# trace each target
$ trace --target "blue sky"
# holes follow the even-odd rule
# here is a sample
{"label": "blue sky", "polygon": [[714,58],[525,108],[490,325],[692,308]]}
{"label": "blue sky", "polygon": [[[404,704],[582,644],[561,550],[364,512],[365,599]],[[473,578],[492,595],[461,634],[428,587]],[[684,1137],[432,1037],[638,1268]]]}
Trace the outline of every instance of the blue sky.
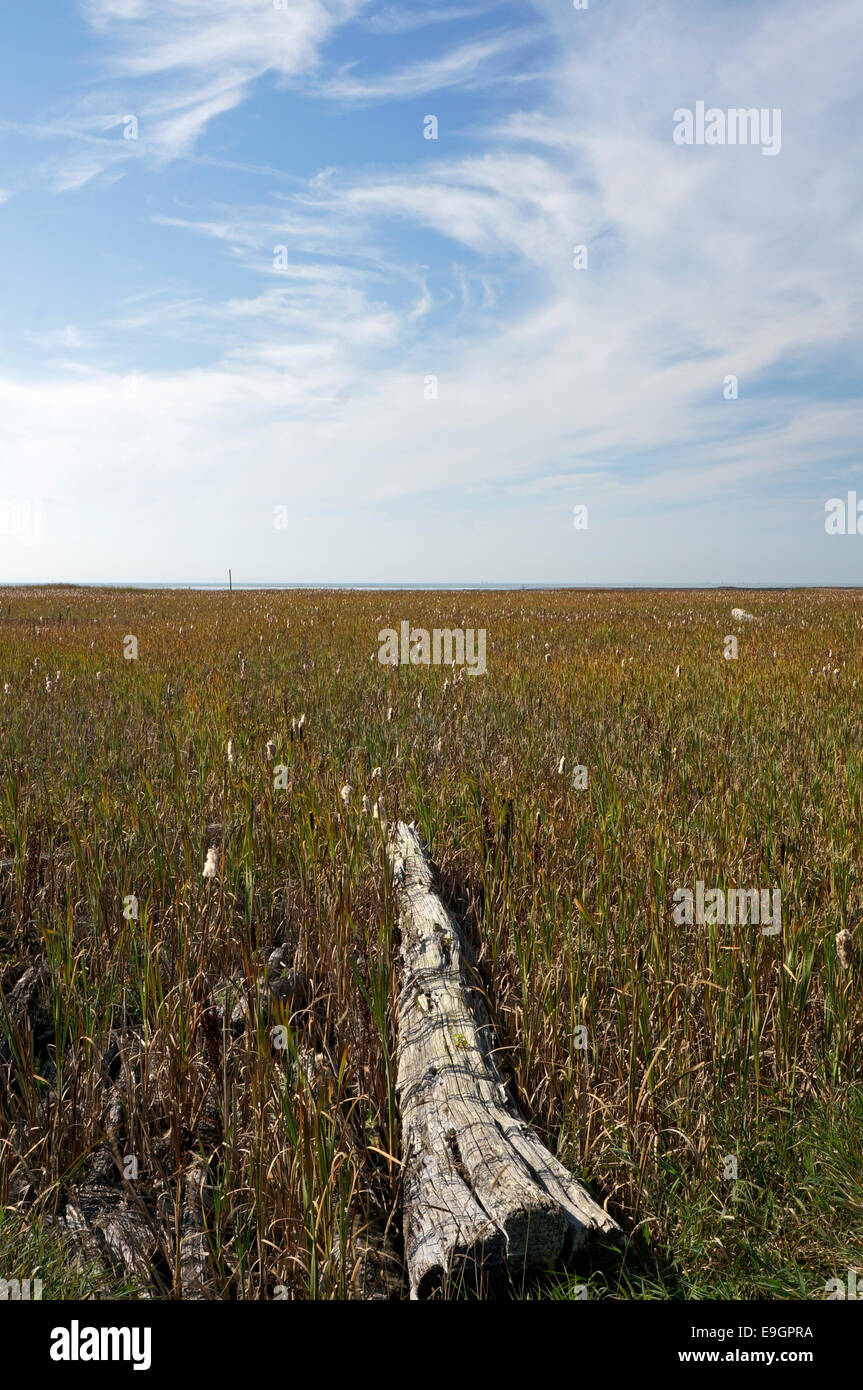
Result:
{"label": "blue sky", "polygon": [[[861,447],[863,17],[857,0],[633,3],[593,0],[579,12],[569,2],[394,4],[352,0],[51,0],[6,10],[0,52],[0,582],[214,581],[228,572],[246,582],[863,583],[863,536],[825,534],[825,501],[863,487]],[[781,110],[781,147],[675,144],[674,111],[706,107]],[[588,506],[587,530],[572,527],[575,505]],[[574,246],[587,246],[587,268],[573,268]],[[737,400],[723,394],[728,375],[739,380]],[[437,140],[423,138],[429,115],[437,118]]]}

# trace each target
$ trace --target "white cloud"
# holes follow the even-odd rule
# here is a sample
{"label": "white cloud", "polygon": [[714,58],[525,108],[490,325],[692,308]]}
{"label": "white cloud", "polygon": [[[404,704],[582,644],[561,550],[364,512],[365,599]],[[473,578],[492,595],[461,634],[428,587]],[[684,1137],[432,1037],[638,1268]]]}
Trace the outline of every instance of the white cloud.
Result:
{"label": "white cloud", "polygon": [[86,347],[86,341],[77,327],[72,324],[67,324],[63,328],[42,332],[31,332],[27,334],[30,341],[43,348],[50,349],[58,349],[62,348],[78,350]]}
{"label": "white cloud", "polygon": [[[248,292],[217,300],[183,292],[142,301],[101,329],[206,343],[215,365],[125,378],[119,372],[56,373],[41,381],[0,380],[3,457],[52,496],[91,500],[105,566],[124,544],[123,518],[158,516],[164,532],[205,572],[215,536],[244,551],[247,570],[265,548],[267,508],[290,497],[301,515],[353,515],[352,577],[423,576],[468,577],[466,565],[495,565],[514,546],[511,578],[565,577],[573,501],[590,500],[592,547],[606,517],[629,518],[624,559],[630,577],[727,579],[734,536],[750,547],[755,575],[780,581],[774,561],[794,564],[794,549],[757,550],[757,514],[807,522],[820,476],[844,471],[859,445],[863,406],[829,397],[831,366],[861,359],[862,248],[851,168],[860,148],[848,102],[859,115],[859,85],[847,56],[853,7],[845,0],[824,0],[805,83],[799,0],[783,0],[751,23],[748,39],[704,8],[627,5],[583,15],[542,4],[560,56],[554,82],[537,106],[494,121],[485,153],[426,157],[411,166],[327,171],[266,207],[215,209],[159,220],[177,233],[209,237],[258,277]],[[719,104],[783,105],[782,155],[769,160],[746,148],[678,148],[671,139],[673,109],[701,98]],[[187,148],[204,123],[194,115],[207,101],[228,100],[255,69],[255,39],[241,42],[228,76],[212,78],[224,51],[213,33],[193,79],[159,98],[164,150]],[[468,81],[469,64],[450,55],[384,79],[315,76],[320,87],[344,99],[378,98],[458,71]],[[151,73],[185,74],[190,6],[181,5],[158,42],[144,34],[137,60]],[[392,247],[394,222],[445,237],[448,252],[432,270]],[[308,577],[339,529],[294,531],[289,577]],[[664,515],[692,517],[699,534],[675,550],[657,550]],[[292,263],[283,278],[272,273],[272,246],[289,240]],[[97,5],[102,24],[128,22],[133,6]],[[594,567],[584,578],[612,578],[600,549],[583,549]],[[572,247],[589,246],[589,270],[573,270]],[[740,400],[722,399],[727,374],[739,377]],[[236,19],[240,6],[215,6],[213,23]],[[423,399],[427,375],[438,377],[439,400]],[[401,530],[381,518],[407,512],[412,521]],[[142,26],[164,7],[138,7]]]}
{"label": "white cloud", "polygon": [[[310,96],[337,102],[381,101],[500,80],[502,59],[537,36],[523,27],[479,38],[392,72],[362,77],[349,68],[330,75],[323,60],[327,45],[339,31],[363,15],[368,0],[290,0],[283,9],[260,0],[89,0],[81,6],[87,21],[111,44],[104,82],[61,119],[32,123],[23,133],[55,143],[61,138],[88,146],[84,152],[66,149],[47,163],[46,171],[55,191],[77,191],[100,176],[121,177],[130,159],[143,158],[158,167],[176,158],[190,156],[208,126],[246,101],[255,83],[267,73]],[[140,123],[136,140],[103,135],[125,117],[105,113],[106,92]],[[382,22],[400,24],[397,13]],[[432,22],[433,12],[422,14],[423,23]]]}
{"label": "white cloud", "polygon": [[471,6],[452,5],[446,8],[425,7],[411,10],[394,6],[386,6],[367,17],[365,21],[366,26],[375,32],[386,34],[401,34],[432,25],[456,22],[463,19],[477,17],[485,14],[496,7],[496,0],[491,3]]}
{"label": "white cloud", "polygon": [[537,39],[537,32],[520,29],[473,40],[435,57],[408,64],[402,69],[374,77],[362,78],[353,76],[350,69],[320,83],[320,93],[330,98],[347,101],[381,101],[407,96],[425,95],[454,86],[477,86],[492,79],[498,70],[491,65],[495,60]]}

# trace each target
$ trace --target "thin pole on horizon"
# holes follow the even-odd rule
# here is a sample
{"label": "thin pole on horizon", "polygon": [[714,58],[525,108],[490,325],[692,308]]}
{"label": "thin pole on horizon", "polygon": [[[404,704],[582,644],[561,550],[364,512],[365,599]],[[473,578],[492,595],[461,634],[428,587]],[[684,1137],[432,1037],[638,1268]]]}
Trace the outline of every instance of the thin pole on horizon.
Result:
{"label": "thin pole on horizon", "polygon": [[232,573],[229,567],[229,591],[232,592]]}

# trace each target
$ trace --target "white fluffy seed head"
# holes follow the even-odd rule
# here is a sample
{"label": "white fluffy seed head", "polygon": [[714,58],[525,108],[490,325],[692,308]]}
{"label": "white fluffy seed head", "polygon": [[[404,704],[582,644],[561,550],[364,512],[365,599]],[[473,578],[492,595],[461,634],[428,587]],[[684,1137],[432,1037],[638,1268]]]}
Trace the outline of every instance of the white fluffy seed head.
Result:
{"label": "white fluffy seed head", "polygon": [[844,929],[835,936],[837,956],[841,965],[845,970],[851,967],[853,956],[853,939],[852,934],[848,929]]}

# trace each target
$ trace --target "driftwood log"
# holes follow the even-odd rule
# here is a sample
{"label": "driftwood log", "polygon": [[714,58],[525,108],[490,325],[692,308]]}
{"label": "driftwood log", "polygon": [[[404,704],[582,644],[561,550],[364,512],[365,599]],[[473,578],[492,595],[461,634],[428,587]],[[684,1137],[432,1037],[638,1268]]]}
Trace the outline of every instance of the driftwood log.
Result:
{"label": "driftwood log", "polygon": [[397,1090],[403,1128],[405,1253],[412,1298],[421,1298],[469,1281],[474,1286],[494,1270],[507,1272],[511,1278],[564,1263],[595,1237],[617,1238],[620,1228],[537,1138],[510,1099],[494,1059],[491,1028],[468,947],[457,922],[436,893],[434,874],[414,826],[399,822],[390,828],[388,845],[401,937],[402,980],[398,1006]]}

